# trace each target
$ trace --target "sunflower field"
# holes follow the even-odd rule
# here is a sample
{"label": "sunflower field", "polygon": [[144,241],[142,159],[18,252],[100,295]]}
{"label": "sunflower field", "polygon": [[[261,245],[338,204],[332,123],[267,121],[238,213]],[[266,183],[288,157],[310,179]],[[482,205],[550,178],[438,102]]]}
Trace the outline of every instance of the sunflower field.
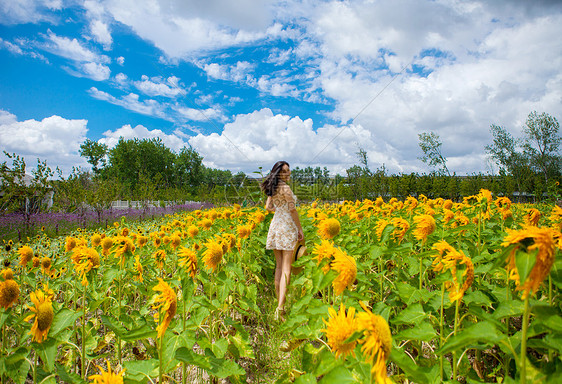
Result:
{"label": "sunflower field", "polygon": [[274,257],[264,246],[271,216],[261,207],[242,208],[238,205],[176,213],[152,220],[128,222],[125,218],[102,230],[77,230],[64,237],[38,236],[22,244],[3,243],[0,282],[0,383],[13,383],[393,383],[490,382],[513,383],[562,383],[562,321],[560,289],[562,285],[562,208],[552,205],[512,204],[510,200],[484,190],[459,202],[421,196],[404,199],[347,201],[337,204],[312,203],[298,207],[309,252],[295,262],[284,318],[275,320]]}

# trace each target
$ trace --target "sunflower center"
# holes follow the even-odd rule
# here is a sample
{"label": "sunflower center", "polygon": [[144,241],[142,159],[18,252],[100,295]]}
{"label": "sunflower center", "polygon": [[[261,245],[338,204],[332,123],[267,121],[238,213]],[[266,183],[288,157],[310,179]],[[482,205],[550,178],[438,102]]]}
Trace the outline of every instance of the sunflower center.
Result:
{"label": "sunflower center", "polygon": [[37,308],[37,317],[38,329],[41,331],[45,331],[51,326],[54,316],[52,305],[49,301],[42,302]]}

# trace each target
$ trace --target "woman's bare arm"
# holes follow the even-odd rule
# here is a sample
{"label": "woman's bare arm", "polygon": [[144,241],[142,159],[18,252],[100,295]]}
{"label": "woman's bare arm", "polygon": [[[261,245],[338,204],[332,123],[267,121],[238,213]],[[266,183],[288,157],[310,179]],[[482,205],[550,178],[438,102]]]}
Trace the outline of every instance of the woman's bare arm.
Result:
{"label": "woman's bare arm", "polygon": [[280,199],[282,199],[284,203],[288,204],[289,211],[298,231],[298,240],[302,240],[304,237],[302,227],[298,213],[296,209],[296,205],[293,199],[292,192],[289,186],[283,186],[283,189],[279,191],[279,195]]}
{"label": "woman's bare arm", "polygon": [[267,211],[274,212],[275,210],[275,208],[273,204],[272,197],[270,196],[268,196],[266,201],[265,208]]}

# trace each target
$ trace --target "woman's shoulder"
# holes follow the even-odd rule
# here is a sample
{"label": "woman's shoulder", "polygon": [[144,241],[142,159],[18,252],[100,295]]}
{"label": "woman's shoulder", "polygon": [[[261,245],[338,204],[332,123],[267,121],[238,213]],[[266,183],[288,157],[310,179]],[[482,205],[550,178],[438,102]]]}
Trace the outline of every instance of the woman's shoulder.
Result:
{"label": "woman's shoulder", "polygon": [[290,194],[292,193],[291,189],[289,185],[285,183],[280,183],[277,188],[276,194]]}

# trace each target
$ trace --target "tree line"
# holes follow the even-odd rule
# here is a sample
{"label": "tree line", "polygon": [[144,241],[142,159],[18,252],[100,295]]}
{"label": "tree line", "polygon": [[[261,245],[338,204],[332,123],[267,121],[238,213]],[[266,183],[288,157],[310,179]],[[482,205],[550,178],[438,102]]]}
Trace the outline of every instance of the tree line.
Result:
{"label": "tree line", "polygon": [[[5,153],[12,162],[12,167],[6,162],[0,163],[0,179],[2,186],[0,197],[0,211],[6,212],[39,210],[44,202],[43,196],[53,192],[53,209],[70,212],[82,209],[93,209],[99,212],[109,208],[114,200],[139,200],[145,209],[154,200],[176,202],[193,200],[217,203],[229,203],[258,204],[263,197],[259,188],[259,180],[264,176],[262,169],[255,170],[255,177],[248,177],[242,172],[234,174],[230,171],[205,167],[203,158],[194,148],[184,147],[177,153],[165,146],[161,139],[120,139],[115,147],[109,148],[104,144],[87,139],[80,147],[80,154],[92,167],[91,171],[75,167],[66,179],[58,168],[53,171],[46,163],[39,160],[35,169],[31,171],[32,177],[26,176],[26,164],[19,155]],[[374,170],[370,169],[366,151],[360,148],[357,154],[359,163],[347,169],[344,175],[331,175],[326,167],[293,167],[292,172],[293,189],[301,200],[352,200],[378,197],[389,198],[394,197],[401,198],[423,194],[432,198],[440,197],[455,200],[478,193],[481,188],[489,189],[497,195],[504,195],[519,201],[531,200],[536,201],[560,199],[561,164],[559,123],[555,118],[545,113],[531,112],[528,117],[521,138],[513,137],[503,126],[491,124],[492,142],[486,146],[486,152],[499,168],[498,174],[476,174],[460,176],[450,172],[440,138],[433,132],[419,134],[419,145],[423,155],[419,159],[434,169],[429,174],[389,174],[384,165]],[[56,173],[59,179],[53,180]]]}

